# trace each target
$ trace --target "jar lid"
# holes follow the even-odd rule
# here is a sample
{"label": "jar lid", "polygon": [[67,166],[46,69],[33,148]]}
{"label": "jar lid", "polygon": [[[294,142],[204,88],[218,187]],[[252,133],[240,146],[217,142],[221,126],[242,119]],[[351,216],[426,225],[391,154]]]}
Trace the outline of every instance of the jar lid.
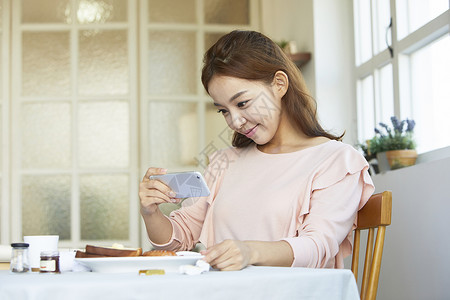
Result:
{"label": "jar lid", "polygon": [[28,248],[29,246],[29,244],[27,243],[13,243],[12,242],[11,247],[16,248]]}
{"label": "jar lid", "polygon": [[40,252],[40,256],[51,257],[55,256],[59,256],[59,251],[53,250],[46,250],[48,251],[44,251]]}

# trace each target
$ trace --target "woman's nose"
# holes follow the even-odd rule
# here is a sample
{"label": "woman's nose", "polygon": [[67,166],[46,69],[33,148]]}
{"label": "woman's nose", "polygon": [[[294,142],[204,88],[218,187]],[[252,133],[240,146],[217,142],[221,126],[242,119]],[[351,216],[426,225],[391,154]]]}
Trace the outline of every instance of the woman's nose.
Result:
{"label": "woman's nose", "polygon": [[234,114],[236,115],[232,115],[232,121],[233,129],[236,130],[241,129],[246,122],[246,120],[243,116],[239,114]]}

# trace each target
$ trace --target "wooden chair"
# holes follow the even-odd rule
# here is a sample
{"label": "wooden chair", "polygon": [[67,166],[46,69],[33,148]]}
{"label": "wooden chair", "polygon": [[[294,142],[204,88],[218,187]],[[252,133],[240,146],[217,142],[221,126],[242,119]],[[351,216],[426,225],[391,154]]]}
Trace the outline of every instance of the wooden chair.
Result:
{"label": "wooden chair", "polygon": [[[357,227],[354,232],[354,240],[352,261],[352,265],[351,269],[354,274],[356,281],[358,281],[358,268],[360,244],[360,231],[367,229],[368,231],[367,244],[360,295],[362,300],[375,300],[376,298],[384,242],[386,226],[391,225],[392,198],[392,194],[389,190],[384,192],[372,195],[363,208],[358,212]],[[374,229],[377,228],[377,233],[374,248]]]}

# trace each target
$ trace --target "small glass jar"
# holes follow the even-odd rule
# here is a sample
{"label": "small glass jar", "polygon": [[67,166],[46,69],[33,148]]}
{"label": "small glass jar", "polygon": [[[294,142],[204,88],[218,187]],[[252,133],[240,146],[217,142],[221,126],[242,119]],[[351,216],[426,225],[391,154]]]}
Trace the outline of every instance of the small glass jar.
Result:
{"label": "small glass jar", "polygon": [[40,273],[58,274],[60,273],[59,252],[57,251],[42,251],[40,254]]}
{"label": "small glass jar", "polygon": [[30,272],[30,267],[28,253],[29,244],[27,243],[12,243],[11,245],[12,249],[10,265],[10,272],[15,273],[25,273]]}

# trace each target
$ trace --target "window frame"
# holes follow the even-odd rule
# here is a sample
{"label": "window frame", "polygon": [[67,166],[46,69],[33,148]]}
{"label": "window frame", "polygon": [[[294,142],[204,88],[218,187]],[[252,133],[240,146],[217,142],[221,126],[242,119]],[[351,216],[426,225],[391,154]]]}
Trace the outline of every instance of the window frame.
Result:
{"label": "window frame", "polygon": [[2,167],[0,171],[1,188],[0,203],[0,244],[8,244],[10,241],[10,185],[10,159],[10,122],[10,105],[9,101],[10,95],[10,78],[9,74],[10,66],[10,54],[9,50],[10,40],[10,23],[11,5],[10,0],[0,0],[2,4],[2,23],[0,24],[1,40],[1,58],[0,71],[2,75],[0,84],[2,85],[2,94],[0,98],[1,106],[1,141],[1,153]]}
{"label": "window frame", "polygon": [[[390,13],[392,20],[392,25],[390,30],[391,44],[393,51],[392,58],[388,48],[376,54],[374,42],[372,44],[372,58],[358,65],[356,59],[354,68],[355,78],[355,88],[357,88],[360,81],[370,75],[376,78],[379,70],[388,64],[392,64],[393,92],[393,100],[394,114],[403,119],[410,117],[412,112],[411,84],[409,76],[409,55],[439,39],[450,31],[450,11],[449,9],[416,30],[410,33],[400,40],[397,39],[397,11],[396,0],[390,0]],[[365,127],[370,127],[375,128],[379,122],[386,122],[380,118],[381,113],[378,108],[380,105],[379,93],[380,86],[374,82],[374,124],[367,124],[359,113],[357,119],[358,140],[362,141],[370,137],[362,135]],[[376,0],[371,0],[371,8],[372,40],[376,37],[373,28],[377,26],[374,22],[373,12],[376,8]],[[354,21],[355,41],[355,53],[358,54],[358,44],[357,30],[358,24]],[[356,102],[358,113],[362,106],[362,99],[357,96]],[[353,7],[354,15],[358,13],[356,4],[357,0],[353,1]]]}

